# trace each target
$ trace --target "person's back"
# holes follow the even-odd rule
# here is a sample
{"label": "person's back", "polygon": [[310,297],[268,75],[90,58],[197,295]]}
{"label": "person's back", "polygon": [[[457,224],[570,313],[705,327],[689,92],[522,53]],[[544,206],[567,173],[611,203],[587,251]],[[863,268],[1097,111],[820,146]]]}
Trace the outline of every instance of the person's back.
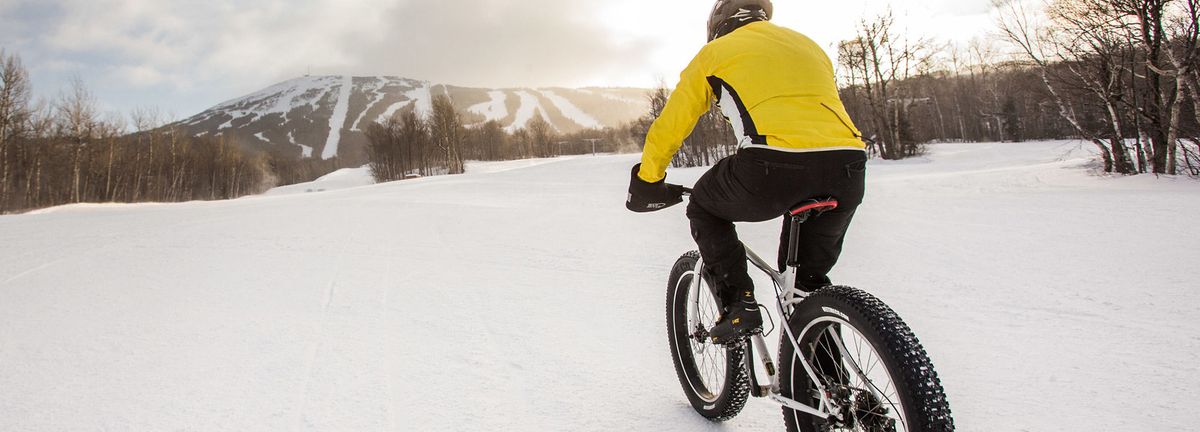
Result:
{"label": "person's back", "polygon": [[837,147],[848,149],[863,149],[864,145],[843,106],[836,85],[833,66],[827,55],[814,41],[799,33],[766,21],[749,24],[706,45],[698,56],[706,64],[697,66],[704,68],[713,86],[725,85],[730,91],[723,93],[719,102],[725,114],[736,124],[740,112],[732,110],[744,107],[749,109],[749,116],[756,125],[758,134],[764,136],[768,145],[782,149],[809,150]]}
{"label": "person's back", "polygon": [[746,267],[745,251],[731,222],[760,222],[777,218],[795,204],[818,195],[837,197],[842,207],[802,227],[806,246],[800,252],[800,283],[810,290],[829,283],[827,275],[840,254],[843,238],[864,191],[865,146],[839,99],[832,63],[818,45],[805,36],[768,22],[772,7],[769,0],[721,0],[715,5],[709,27],[710,40],[681,75],[681,81],[648,134],[641,165],[634,166],[627,208],[636,211],[652,211],[677,203],[682,198],[665,188],[666,167],[714,98],[734,127],[740,152],[719,162],[697,182],[688,211],[693,233],[709,272],[720,290],[724,312],[720,323],[712,330],[714,338],[728,343],[756,330],[762,324]]}

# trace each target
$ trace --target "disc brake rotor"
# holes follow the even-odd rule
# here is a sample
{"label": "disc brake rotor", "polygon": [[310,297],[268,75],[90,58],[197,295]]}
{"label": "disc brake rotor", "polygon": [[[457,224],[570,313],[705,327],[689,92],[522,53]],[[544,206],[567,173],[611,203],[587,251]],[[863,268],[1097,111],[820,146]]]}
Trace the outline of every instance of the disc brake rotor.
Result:
{"label": "disc brake rotor", "polygon": [[896,432],[896,420],[887,416],[891,411],[879,400],[872,393],[865,391],[859,391],[853,404],[854,410],[854,418],[863,430],[871,432]]}

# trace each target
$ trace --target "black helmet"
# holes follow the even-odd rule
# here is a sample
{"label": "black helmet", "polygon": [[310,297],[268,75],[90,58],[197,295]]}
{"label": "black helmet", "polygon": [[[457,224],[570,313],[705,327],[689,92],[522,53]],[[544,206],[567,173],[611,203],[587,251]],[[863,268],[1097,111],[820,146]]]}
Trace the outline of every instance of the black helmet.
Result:
{"label": "black helmet", "polygon": [[771,0],[717,0],[711,13],[708,25],[708,41],[710,42],[750,22],[771,20],[773,13],[773,6]]}

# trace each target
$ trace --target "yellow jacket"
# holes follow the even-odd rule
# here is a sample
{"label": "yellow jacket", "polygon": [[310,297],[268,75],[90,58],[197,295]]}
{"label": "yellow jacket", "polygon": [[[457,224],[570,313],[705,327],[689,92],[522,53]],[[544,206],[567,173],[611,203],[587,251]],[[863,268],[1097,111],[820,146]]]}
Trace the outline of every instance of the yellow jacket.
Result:
{"label": "yellow jacket", "polygon": [[650,128],[644,149],[640,179],[653,183],[664,179],[670,161],[715,99],[733,126],[739,140],[739,148],[760,147],[789,152],[803,152],[865,149],[861,134],[853,124],[840,99],[831,60],[817,44],[803,34],[766,22],[755,22],[747,25],[706,45],[683,72],[680,81],[659,117]]}

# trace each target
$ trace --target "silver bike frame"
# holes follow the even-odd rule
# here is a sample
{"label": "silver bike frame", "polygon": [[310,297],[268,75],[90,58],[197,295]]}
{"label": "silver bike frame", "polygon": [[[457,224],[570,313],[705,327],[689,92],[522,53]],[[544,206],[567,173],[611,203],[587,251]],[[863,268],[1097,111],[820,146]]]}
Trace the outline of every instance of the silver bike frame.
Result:
{"label": "silver bike frame", "polygon": [[[769,382],[766,387],[769,392],[769,399],[787,408],[825,419],[835,416],[836,408],[829,399],[827,390],[805,357],[788,322],[794,304],[804,297],[805,293],[795,289],[796,273],[795,268],[789,268],[783,273],[776,271],[772,266],[747,247],[747,260],[770,277],[779,287],[786,287],[777,292],[777,304],[781,319],[781,326],[793,347],[795,355],[799,357],[806,373],[819,390],[820,404],[815,408],[782,395],[779,380],[779,372],[770,355],[763,334],[757,334],[752,337],[751,356],[757,351],[757,356],[768,376]],[[703,259],[699,259],[694,270],[694,275],[691,290],[698,293],[702,281]],[[757,388],[764,388],[756,381],[753,385]],[[716,292],[712,292],[713,298],[720,298]]]}

